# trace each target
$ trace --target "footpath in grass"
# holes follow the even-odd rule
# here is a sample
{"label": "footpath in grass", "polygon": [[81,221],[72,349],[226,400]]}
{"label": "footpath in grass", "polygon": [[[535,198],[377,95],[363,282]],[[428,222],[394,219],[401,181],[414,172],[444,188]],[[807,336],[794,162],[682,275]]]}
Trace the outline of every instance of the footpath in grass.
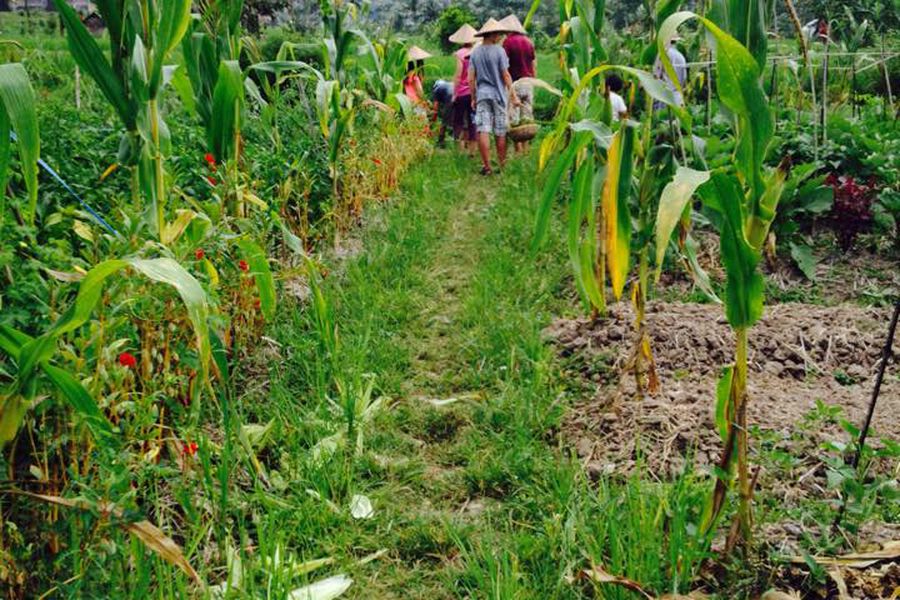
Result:
{"label": "footpath in grass", "polygon": [[[566,264],[556,230],[549,251],[535,257],[528,250],[533,222],[534,172],[532,159],[515,160],[501,176],[480,177],[473,162],[449,151],[437,154],[410,172],[398,198],[369,214],[360,254],[335,264],[322,285],[323,304],[317,312],[308,306],[289,311],[275,330],[285,359],[275,367],[270,402],[260,408],[260,416],[276,411],[283,425],[279,448],[270,459],[291,500],[267,503],[268,513],[257,522],[260,545],[298,549],[303,558],[333,557],[333,571],[347,572],[355,582],[348,594],[361,598],[579,598],[591,590],[566,579],[594,561],[664,592],[685,588],[685,576],[697,558],[682,544],[668,552],[660,523],[662,505],[676,516],[699,511],[702,499],[696,486],[678,484],[657,490],[637,481],[611,489],[585,481],[581,466],[558,436],[558,425],[570,397],[561,380],[553,351],[543,338],[542,329],[566,308]],[[366,496],[374,508],[370,518],[354,518],[349,509],[355,496]],[[666,568],[668,557],[678,561],[675,571]]]}

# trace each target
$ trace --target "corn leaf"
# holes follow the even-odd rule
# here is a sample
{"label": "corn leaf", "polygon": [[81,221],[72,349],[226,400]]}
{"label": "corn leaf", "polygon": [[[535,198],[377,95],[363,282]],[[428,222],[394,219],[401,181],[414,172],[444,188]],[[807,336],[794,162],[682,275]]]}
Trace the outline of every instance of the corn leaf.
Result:
{"label": "corn leaf", "polygon": [[0,125],[0,135],[4,135],[5,139],[0,145],[0,197],[5,193],[6,174],[9,162],[9,128],[15,131],[22,170],[28,195],[28,209],[26,217],[29,222],[33,222],[36,209],[38,188],[38,161],[40,157],[40,142],[36,109],[37,101],[29,77],[22,64],[18,63],[0,64],[0,102],[3,106],[0,110],[5,112],[5,118],[0,117],[0,121],[5,121],[5,125]]}
{"label": "corn leaf", "polygon": [[98,438],[102,435],[112,435],[112,428],[109,422],[100,410],[95,400],[78,380],[69,372],[57,367],[43,363],[42,368],[44,372],[62,394],[65,399],[78,413],[87,418],[89,426]]}
{"label": "corn leaf", "polygon": [[542,186],[536,221],[535,231],[532,243],[532,250],[535,251],[541,248],[545,241],[548,233],[551,209],[558,190],[564,176],[571,168],[579,151],[588,145],[592,139],[592,135],[583,132],[575,135],[563,153],[557,159],[549,173],[547,179]]}
{"label": "corn leaf", "polygon": [[208,128],[209,144],[217,161],[222,162],[234,157],[236,151],[235,144],[235,135],[240,127],[240,113],[244,97],[243,78],[240,67],[237,61],[222,61],[218,68],[218,76],[213,93],[212,108],[212,126]]}
{"label": "corn leaf", "polygon": [[698,171],[684,167],[679,167],[672,181],[665,186],[661,194],[656,221],[656,265],[655,280],[659,281],[666,250],[670,239],[687,205],[699,186],[709,180],[710,175],[708,171]]}
{"label": "corn leaf", "polygon": [[103,54],[95,39],[82,23],[78,15],[66,0],[53,0],[66,29],[69,48],[74,59],[81,69],[94,79],[128,131],[135,129],[137,111],[133,107],[127,96],[122,83]]}
{"label": "corn leaf", "polygon": [[0,227],[5,217],[5,200],[8,177],[8,171],[11,155],[10,131],[11,133],[9,118],[4,108],[0,105]]}
{"label": "corn leaf", "polygon": [[757,268],[760,257],[747,240],[744,231],[744,212],[742,206],[742,195],[739,183],[735,176],[721,171],[714,171],[709,181],[698,189],[704,204],[721,214],[720,233],[721,256],[726,270],[726,287],[725,306],[727,320],[734,329],[751,327],[762,316],[764,281]]}
{"label": "corn leaf", "polygon": [[605,230],[607,265],[615,298],[619,299],[624,289],[630,265],[631,218],[628,205],[632,184],[631,178],[633,162],[634,138],[634,129],[624,125],[616,134],[607,154],[607,173],[602,194],[602,210],[605,216]]}
{"label": "corn leaf", "polygon": [[727,29],[734,38],[750,51],[761,71],[765,66],[767,47],[767,37],[765,21],[765,0],[730,0],[727,4],[728,14],[728,24]]}
{"label": "corn leaf", "polygon": [[765,192],[765,183],[763,177],[763,161],[774,131],[774,122],[760,80],[760,67],[747,49],[711,21],[687,10],[671,15],[661,26],[658,35],[658,46],[660,59],[673,82],[678,86],[678,81],[665,49],[681,24],[696,17],[714,36],[717,44],[716,54],[717,91],[721,102],[737,117],[737,142],[735,152],[735,165],[745,181],[749,183],[752,190],[752,213],[756,214],[760,200]]}
{"label": "corn leaf", "polygon": [[[588,294],[588,284],[584,281],[588,277],[593,277],[593,265],[588,265],[589,274],[584,272],[581,256],[581,249],[582,229],[591,205],[591,195],[593,190],[594,168],[593,156],[589,156],[578,168],[575,177],[573,188],[573,195],[569,205],[567,243],[570,261],[575,277],[576,286],[582,299],[587,303],[592,302]],[[588,229],[588,237],[592,236],[593,232]]]}
{"label": "corn leaf", "polygon": [[266,254],[260,246],[248,238],[239,238],[236,243],[249,265],[255,280],[260,301],[260,307],[265,318],[270,321],[275,315],[276,305],[276,291],[273,277]]}
{"label": "corn leaf", "polygon": [[206,585],[184,556],[180,546],[153,524],[148,521],[128,521],[123,510],[111,502],[103,502],[95,504],[79,498],[75,499],[39,494],[26,493],[27,496],[55,505],[89,511],[96,511],[105,516],[115,516],[121,527],[136,537],[150,550],[158,555],[164,560],[183,571],[196,583],[202,588]]}
{"label": "corn leaf", "polygon": [[155,99],[161,87],[163,66],[169,53],[178,45],[187,31],[191,21],[191,14],[192,0],[160,0],[158,9],[160,17],[157,24],[156,37],[153,52],[152,72],[150,76],[150,97]]}

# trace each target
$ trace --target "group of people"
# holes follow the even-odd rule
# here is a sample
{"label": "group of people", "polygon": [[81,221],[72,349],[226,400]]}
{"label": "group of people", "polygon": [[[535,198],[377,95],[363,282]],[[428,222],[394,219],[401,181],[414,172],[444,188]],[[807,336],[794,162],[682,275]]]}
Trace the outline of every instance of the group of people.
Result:
{"label": "group of people", "polygon": [[[452,81],[438,80],[432,88],[432,103],[430,107],[434,120],[440,119],[439,143],[443,143],[448,127],[462,150],[473,151],[477,147],[482,163],[481,174],[488,175],[493,172],[490,157],[490,139],[495,138],[499,168],[504,168],[507,155],[507,133],[510,123],[517,124],[532,121],[534,91],[528,80],[536,76],[536,57],[534,45],[514,14],[499,21],[491,18],[478,30],[466,23],[448,38],[460,48],[454,53],[456,67]],[[409,49],[409,72],[404,81],[404,92],[414,104],[425,107],[423,88],[418,66],[429,54],[416,47]],[[516,149],[523,152],[526,148],[526,142],[516,142]]]}
{"label": "group of people", "polygon": [[[504,168],[507,156],[507,134],[510,124],[528,123],[533,120],[534,87],[532,83],[537,71],[535,47],[517,17],[512,14],[499,21],[490,17],[478,31],[466,23],[447,39],[460,47],[455,53],[456,69],[452,81],[438,80],[433,85],[430,106],[426,101],[420,72],[423,61],[431,55],[414,45],[408,52],[408,73],[403,83],[404,93],[423,114],[431,112],[433,121],[440,120],[439,144],[443,145],[448,128],[463,151],[473,151],[477,147],[482,163],[481,173],[486,176],[493,173],[490,157],[491,136],[495,138],[499,169]],[[687,79],[687,62],[675,45],[675,37],[666,51],[680,85],[675,85],[658,59],[654,69],[655,76],[666,83],[678,103],[682,103],[679,91]],[[613,74],[605,80],[613,120],[617,121],[628,116],[628,107],[621,95],[624,85],[622,79]],[[516,151],[527,150],[527,142],[515,141]]]}

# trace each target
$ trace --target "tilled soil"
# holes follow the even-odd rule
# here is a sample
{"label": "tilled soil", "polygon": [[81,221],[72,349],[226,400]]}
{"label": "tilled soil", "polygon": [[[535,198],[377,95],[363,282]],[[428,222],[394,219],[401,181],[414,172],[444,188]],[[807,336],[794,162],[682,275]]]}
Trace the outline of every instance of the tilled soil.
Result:
{"label": "tilled soil", "polygon": [[[577,403],[566,419],[564,429],[590,473],[626,473],[634,466],[639,448],[649,469],[663,479],[680,471],[689,455],[697,468],[704,469],[717,462],[722,444],[714,426],[715,388],[722,367],[732,362],[734,339],[719,305],[658,303],[648,306],[647,322],[662,390],[654,397],[637,397],[635,379],[622,371],[634,345],[633,312],[624,302],[612,308],[607,318],[594,321],[582,319],[556,321],[546,330],[571,372],[596,390],[594,397]],[[861,424],[868,404],[890,317],[890,309],[850,306],[825,307],[794,303],[767,307],[763,319],[750,331],[749,416],[751,424],[768,431],[778,447],[800,457],[829,440],[848,441],[849,435],[831,419],[809,421],[818,401],[841,408],[850,423]],[[895,361],[889,365],[873,423],[875,444],[879,437],[900,440],[900,370]],[[824,477],[823,464],[814,467],[805,480],[812,484]],[[785,494],[802,493],[787,487]]]}

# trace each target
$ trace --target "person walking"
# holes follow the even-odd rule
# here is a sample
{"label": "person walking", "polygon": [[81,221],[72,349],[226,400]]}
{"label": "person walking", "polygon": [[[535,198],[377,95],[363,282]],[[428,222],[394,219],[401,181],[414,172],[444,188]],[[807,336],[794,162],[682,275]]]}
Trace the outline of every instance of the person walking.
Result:
{"label": "person walking", "polygon": [[[669,45],[666,50],[667,56],[671,64],[680,85],[676,86],[665,69],[661,59],[657,56],[654,66],[654,76],[659,80],[663,81],[673,94],[677,105],[682,107],[684,103],[682,94],[679,90],[683,88],[687,80],[687,62],[684,56],[676,46],[676,42],[682,39],[680,36],[675,36],[670,41]],[[659,110],[663,105],[658,101],[654,103],[654,109]]]}
{"label": "person walking", "polygon": [[508,110],[510,102],[515,106],[521,104],[515,94],[511,95],[512,81],[509,71],[509,60],[505,51],[501,45],[502,36],[509,32],[497,21],[491,17],[475,35],[482,38],[483,43],[472,51],[470,58],[469,73],[469,83],[472,93],[472,105],[476,113],[476,126],[478,134],[478,144],[483,166],[481,171],[482,175],[489,175],[493,172],[490,163],[490,138],[493,133],[495,138],[499,165],[501,170],[505,166],[506,156],[506,136],[508,125]]}
{"label": "person walking", "polygon": [[471,91],[469,84],[469,68],[471,52],[477,40],[475,27],[465,24],[448,38],[450,42],[462,46],[454,54],[456,61],[456,70],[453,81],[454,88],[451,112],[451,122],[454,138],[458,141],[460,150],[474,150],[476,135],[472,106]]}
{"label": "person walking", "polygon": [[[528,38],[525,29],[514,14],[510,14],[500,21],[501,25],[511,31],[504,41],[503,46],[509,59],[509,71],[513,82],[513,91],[519,102],[519,106],[510,110],[510,123],[517,124],[523,121],[533,121],[534,87],[524,82],[516,83],[523,79],[536,77],[536,56],[533,42]],[[516,141],[515,146],[516,152],[524,152],[527,148],[528,143]]]}

